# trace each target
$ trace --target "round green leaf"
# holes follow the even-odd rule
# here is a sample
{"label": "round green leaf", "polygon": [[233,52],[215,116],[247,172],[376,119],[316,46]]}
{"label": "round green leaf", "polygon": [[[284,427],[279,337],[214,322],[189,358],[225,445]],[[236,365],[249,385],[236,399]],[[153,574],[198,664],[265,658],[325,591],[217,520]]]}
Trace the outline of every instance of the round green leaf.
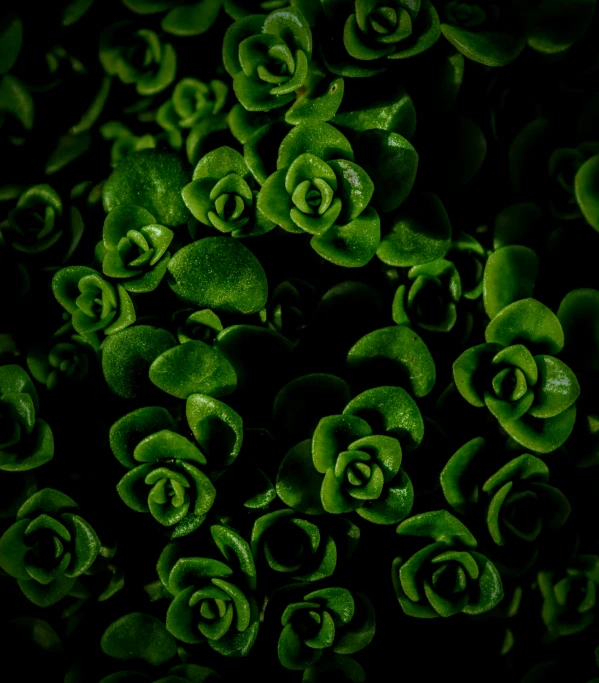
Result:
{"label": "round green leaf", "polygon": [[104,653],[117,659],[124,660],[133,660],[140,659],[154,666],[162,665],[176,654],[176,641],[166,629],[165,625],[155,617],[144,613],[137,612],[128,614],[118,619],[109,626],[104,633],[101,640],[101,646]]}
{"label": "round green leaf", "polygon": [[539,268],[539,259],[533,250],[524,246],[514,245],[501,248],[491,254],[486,263],[483,280],[483,297],[485,310],[491,319],[508,305],[518,300],[532,296],[535,283]]}
{"label": "round green leaf", "polygon": [[309,439],[300,443],[289,451],[284,458],[278,471],[276,481],[276,490],[278,495],[285,504],[299,512],[307,514],[320,514],[324,512],[320,497],[321,486],[323,477],[316,470],[312,461],[312,443]]}
{"label": "round green leaf", "polygon": [[260,263],[250,250],[237,240],[227,237],[206,237],[178,250],[168,263],[169,283],[174,292],[184,301],[202,308],[209,308],[219,311],[248,314],[257,312],[263,309],[267,301],[268,285],[265,273]]}
{"label": "round green leaf", "polygon": [[594,229],[599,231],[599,154],[587,160],[578,170],[575,177],[575,192],[578,205],[586,220]]}
{"label": "round green leaf", "polygon": [[108,213],[121,204],[133,204],[143,207],[153,215],[159,224],[172,227],[183,224],[191,217],[181,195],[182,188],[189,183],[189,171],[179,155],[172,152],[147,149],[129,155],[119,163],[103,186],[102,195],[104,209]]}

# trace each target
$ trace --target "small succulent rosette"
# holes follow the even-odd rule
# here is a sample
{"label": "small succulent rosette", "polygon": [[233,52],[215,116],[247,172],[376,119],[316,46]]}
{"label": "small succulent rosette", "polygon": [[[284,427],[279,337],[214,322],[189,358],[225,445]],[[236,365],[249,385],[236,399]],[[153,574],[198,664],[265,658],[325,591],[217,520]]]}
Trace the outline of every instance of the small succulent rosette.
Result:
{"label": "small succulent rosette", "polygon": [[183,133],[193,128],[209,117],[219,114],[226,104],[229,88],[223,81],[216,79],[206,83],[194,78],[184,78],[177,83],[173,90],[171,98],[161,105],[156,114],[156,122],[166,131],[169,143],[174,149],[181,149],[183,142]]}
{"label": "small succulent rosette", "polygon": [[578,633],[588,628],[594,623],[597,601],[597,588],[599,584],[599,556],[581,554],[563,570],[541,570],[537,576],[538,587],[544,600],[541,615],[551,640]]}
{"label": "small succulent rosette", "polygon": [[82,237],[84,226],[81,214],[76,207],[65,205],[61,197],[49,184],[38,184],[30,187],[21,192],[13,208],[9,210],[7,216],[0,224],[0,247],[6,244],[19,253],[22,258],[36,258],[51,261],[51,266],[57,262],[64,263],[74,251]]}
{"label": "small succulent rosette", "polygon": [[59,386],[80,384],[88,375],[91,358],[95,349],[99,347],[99,342],[96,335],[83,336],[74,334],[69,337],[59,339],[47,350],[36,346],[27,352],[27,363],[29,371],[34,379],[45,386],[48,390],[52,390]]}
{"label": "small succulent rosette", "polygon": [[226,70],[233,79],[233,88],[237,98],[244,108],[250,111],[268,111],[291,104],[296,99],[296,93],[307,84],[313,48],[312,33],[306,19],[297,8],[291,7],[266,14],[255,14],[244,17],[233,23],[225,34],[223,44],[223,59]]}
{"label": "small succulent rosette", "polygon": [[568,438],[573,429],[576,416],[575,404],[580,392],[580,387],[576,376],[569,367],[554,356],[564,347],[564,334],[559,320],[546,306],[531,298],[516,301],[503,308],[489,323],[485,332],[486,343],[471,348],[460,355],[453,365],[454,380],[461,395],[473,406],[487,408],[509,435],[523,447],[539,453],[548,453],[562,445]]}
{"label": "small succulent rosette", "polygon": [[50,461],[54,454],[54,440],[51,428],[44,420],[38,418],[39,402],[37,391],[28,373],[16,364],[0,366],[0,470],[8,472],[21,472],[37,468]]}
{"label": "small succulent rosette", "polygon": [[396,60],[403,60],[419,55],[432,47],[441,35],[439,16],[432,2],[425,0],[415,2],[411,0],[343,0],[339,2],[323,0],[322,4],[325,14],[331,25],[329,30],[334,38],[325,46],[325,60],[330,70],[341,75],[352,77],[366,77],[383,71]]}
{"label": "small succulent rosette", "polygon": [[99,59],[108,75],[115,76],[125,84],[135,85],[139,95],[153,95],[167,88],[175,79],[177,64],[177,54],[170,43],[163,44],[159,37],[154,31],[147,29],[136,29],[134,22],[122,21],[111,25],[104,29],[100,38]]}
{"label": "small succulent rosette", "polygon": [[359,394],[345,407],[343,414],[324,417],[318,423],[311,439],[302,442],[289,451],[281,464],[277,477],[277,493],[286,504],[302,513],[313,514],[323,513],[338,514],[355,512],[364,519],[377,524],[396,524],[410,513],[414,498],[414,492],[410,479],[401,467],[403,454],[402,445],[407,451],[415,448],[422,438],[424,427],[419,409],[407,392],[399,387],[379,387]]}
{"label": "small succulent rosette", "polygon": [[52,280],[52,289],[55,297],[71,318],[72,325],[76,332],[85,337],[93,333],[103,332],[106,336],[119,332],[135,322],[136,318],[134,305],[126,289],[120,284],[114,286],[93,269],[85,266],[70,266],[57,271]]}
{"label": "small succulent rosette", "polygon": [[489,611],[499,604],[503,597],[503,589],[500,574],[492,562],[475,550],[477,542],[473,535],[463,524],[447,511],[439,510],[419,514],[404,521],[397,528],[397,532],[401,537],[399,546],[405,548],[402,557],[397,557],[392,563],[392,578],[396,594],[403,611],[409,616],[424,618],[439,617],[448,617],[461,613],[468,615],[479,615]]}
{"label": "small succulent rosette", "polygon": [[100,542],[93,528],[78,513],[79,507],[71,498],[54,489],[46,488],[34,494],[22,505],[17,514],[15,523],[5,531],[0,540],[0,567],[10,576],[16,579],[21,590],[30,601],[41,607],[48,607],[58,602],[73,590],[77,579],[91,568],[100,551]]}
{"label": "small succulent rosette", "polygon": [[333,520],[333,524],[322,518],[316,519],[299,514],[287,507],[261,516],[254,523],[251,536],[251,548],[257,563],[260,561],[273,572],[279,573],[282,578],[291,578],[298,581],[311,582],[327,578],[334,574],[337,564],[341,565],[350,558],[358,543],[360,532],[359,528],[347,519]]}
{"label": "small succulent rosette", "polygon": [[174,597],[167,611],[166,626],[169,632],[179,640],[188,644],[207,643],[215,652],[230,657],[244,657],[249,653],[257,637],[259,626],[259,616],[257,604],[254,596],[256,587],[256,571],[250,545],[231,528],[214,524],[209,530],[216,546],[214,554],[221,558],[205,557],[180,557],[181,549],[175,544],[168,545],[161,555],[157,565],[158,573],[164,587]]}
{"label": "small succulent rosette", "polygon": [[122,499],[129,507],[138,512],[148,513],[163,527],[170,538],[185,536],[201,525],[215,500],[216,490],[207,471],[218,472],[233,462],[241,448],[242,434],[241,418],[233,422],[234,411],[208,396],[196,394],[189,397],[187,405],[188,421],[200,448],[176,431],[175,422],[166,409],[159,407],[147,407],[136,410],[119,419],[112,427],[110,433],[110,445],[117,459],[130,470],[119,482],[117,490]]}
{"label": "small succulent rosette", "polygon": [[[297,584],[276,590],[265,610],[265,620],[279,620],[282,627],[277,646],[279,660],[283,667],[292,670],[310,670],[305,676],[309,681],[314,667],[327,662],[337,662],[342,671],[344,657],[363,650],[371,642],[375,634],[376,620],[374,609],[370,600],[364,593],[357,593],[342,587],[326,587],[313,590],[314,586],[307,584]],[[336,669],[329,664],[329,671]]]}
{"label": "small succulent rosette", "polygon": [[103,239],[96,250],[96,256],[102,260],[102,272],[106,277],[115,279],[130,293],[145,293],[153,291],[157,288],[166,272],[170,256],[168,250],[174,235],[173,231],[166,227],[157,223],[153,215],[142,207],[131,204],[121,204],[111,211],[105,219],[103,231]]}
{"label": "small succulent rosette", "polygon": [[369,262],[375,254],[380,240],[380,220],[376,209],[370,205],[375,186],[368,173],[354,161],[354,154],[348,139],[330,124],[306,122],[298,125],[289,132],[280,145],[276,171],[265,181],[258,196],[258,209],[275,224],[292,233],[309,234],[311,247],[324,259],[345,267],[359,267]]}
{"label": "small succulent rosette", "polygon": [[560,489],[549,484],[550,473],[547,464],[534,455],[526,454],[515,457],[497,469],[497,454],[492,452],[483,438],[475,438],[463,445],[448,461],[441,474],[441,484],[446,500],[456,512],[466,517],[467,522],[477,529],[485,528],[478,536],[480,542],[485,538],[490,557],[506,572],[520,574],[529,569],[537,559],[543,540],[565,524],[570,514],[571,508],[569,501]]}
{"label": "small succulent rosette", "polygon": [[224,233],[229,233],[234,237],[241,238],[264,234],[275,227],[275,223],[270,220],[257,205],[258,187],[242,154],[229,147],[221,147],[210,152],[200,159],[194,171],[192,181],[183,188],[182,196],[186,205],[194,217],[203,224]]}

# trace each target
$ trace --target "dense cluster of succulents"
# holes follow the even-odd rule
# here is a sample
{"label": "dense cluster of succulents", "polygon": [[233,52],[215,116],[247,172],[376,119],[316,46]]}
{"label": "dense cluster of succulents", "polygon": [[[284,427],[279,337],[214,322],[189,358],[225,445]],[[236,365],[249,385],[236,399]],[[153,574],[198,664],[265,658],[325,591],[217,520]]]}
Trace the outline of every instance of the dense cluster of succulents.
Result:
{"label": "dense cluster of succulents", "polygon": [[67,0],[45,3],[8,0],[0,10],[0,417],[0,672],[19,671],[19,679],[66,683],[207,683],[242,680],[359,683],[392,679],[598,683],[599,537],[595,525],[599,496],[599,86],[599,15],[595,0]]}

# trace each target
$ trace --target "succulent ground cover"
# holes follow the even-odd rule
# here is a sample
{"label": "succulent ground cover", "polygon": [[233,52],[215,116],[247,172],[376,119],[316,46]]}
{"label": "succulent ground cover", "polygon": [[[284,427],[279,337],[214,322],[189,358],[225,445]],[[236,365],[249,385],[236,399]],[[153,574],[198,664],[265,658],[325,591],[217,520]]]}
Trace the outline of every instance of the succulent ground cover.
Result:
{"label": "succulent ground cover", "polygon": [[53,683],[196,683],[250,680],[306,683],[452,680],[529,683],[596,683],[599,679],[599,392],[599,17],[595,0],[67,0],[48,3],[9,0],[0,13],[0,674]]}

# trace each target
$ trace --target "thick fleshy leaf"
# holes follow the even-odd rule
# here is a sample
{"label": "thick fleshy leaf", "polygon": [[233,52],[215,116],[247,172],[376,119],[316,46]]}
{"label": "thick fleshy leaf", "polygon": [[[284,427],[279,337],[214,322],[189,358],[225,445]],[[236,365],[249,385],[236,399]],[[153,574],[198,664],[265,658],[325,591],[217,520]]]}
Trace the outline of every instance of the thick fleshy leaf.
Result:
{"label": "thick fleshy leaf", "polygon": [[453,365],[453,374],[455,383],[461,395],[472,405],[476,407],[482,407],[485,405],[484,396],[484,386],[480,385],[479,378],[482,370],[483,373],[497,353],[502,350],[501,344],[494,344],[488,343],[476,346],[466,350],[457,358]]}
{"label": "thick fleshy leaf", "polygon": [[525,41],[523,37],[507,33],[481,32],[476,33],[465,28],[448,24],[441,24],[441,29],[446,39],[458,50],[468,58],[483,65],[492,67],[505,66],[516,59],[524,47]]}
{"label": "thick fleshy leaf", "polygon": [[[227,395],[235,389],[237,381],[234,369],[219,351],[200,341],[195,340],[174,347],[164,352],[153,361],[149,369],[150,380],[158,387],[167,393],[178,398],[186,399],[193,394],[201,393],[216,397]],[[189,373],[189,368],[193,368],[193,373]]]}
{"label": "thick fleshy leaf", "polygon": [[532,296],[539,267],[539,259],[533,250],[524,246],[513,245],[504,247],[492,253],[488,259],[485,267],[483,283],[483,297],[485,310],[491,319],[508,305],[518,300]]}
{"label": "thick fleshy leaf", "polygon": [[277,473],[276,486],[277,494],[285,504],[299,512],[307,514],[320,514],[324,512],[320,496],[322,477],[315,468],[312,461],[312,440],[306,440],[291,449],[284,458]]}
{"label": "thick fleshy leaf", "polygon": [[376,330],[362,337],[350,350],[347,357],[348,366],[362,376],[368,376],[369,383],[388,383],[391,379],[399,385],[405,386],[417,397],[425,396],[432,390],[436,377],[435,363],[426,345],[415,332],[404,326],[394,326]]}
{"label": "thick fleshy leaf", "polygon": [[240,536],[230,528],[220,525],[213,525],[211,528],[211,534],[215,542],[225,557],[227,564],[241,572],[245,579],[249,588],[253,590],[256,586],[256,570],[251,549],[248,543]]}
{"label": "thick fleshy leaf", "polygon": [[541,418],[549,418],[559,414],[568,408],[576,401],[580,394],[580,386],[576,377],[572,370],[560,360],[552,356],[540,355],[535,357],[535,359],[539,372],[539,382],[534,386],[535,399],[528,413],[534,417]]}
{"label": "thick fleshy leaf", "polygon": [[406,518],[410,513],[414,499],[414,490],[411,482],[406,473],[402,469],[391,483],[389,487],[385,489],[379,498],[373,501],[367,501],[357,510],[357,514],[361,517],[371,522],[379,524],[396,524]]}
{"label": "thick fleshy leaf", "polygon": [[153,616],[145,613],[136,612],[124,616],[116,620],[107,628],[102,637],[101,644],[103,652],[112,657],[122,660],[133,660],[140,659],[154,666],[162,665],[176,654],[176,644],[174,639],[167,631],[163,623]]}
{"label": "thick fleshy leaf", "polygon": [[479,568],[479,576],[476,584],[476,588],[471,593],[468,604],[463,610],[464,613],[470,615],[478,615],[488,611],[500,603],[504,596],[503,587],[500,574],[492,562],[478,552],[471,551],[471,555],[476,562]]}
{"label": "thick fleshy leaf", "polygon": [[190,598],[197,589],[193,586],[189,587],[178,593],[170,604],[166,616],[166,628],[174,637],[183,642],[189,644],[196,644],[202,642],[203,638],[199,632],[196,621],[194,617],[194,611],[189,605]]}
{"label": "thick fleshy leaf", "polygon": [[118,206],[124,204],[135,204],[144,208],[155,217],[157,222],[166,226],[177,226],[188,220],[189,214],[181,196],[181,190],[189,181],[189,172],[176,153],[147,149],[128,155],[113,171],[103,186],[102,197],[105,211],[109,212]]}
{"label": "thick fleshy leaf", "polygon": [[413,197],[395,213],[384,218],[382,229],[382,238],[377,253],[378,258],[389,266],[406,267],[423,264],[445,256],[451,245],[451,224],[443,203],[437,196],[430,193],[419,193]]}
{"label": "thick fleshy leaf", "polygon": [[560,304],[557,315],[564,331],[565,341],[562,357],[573,368],[577,371],[599,371],[599,291],[594,289],[577,289],[568,293]]}
{"label": "thick fleshy leaf", "polygon": [[169,331],[146,325],[137,325],[107,337],[102,346],[102,368],[105,379],[110,389],[116,394],[124,398],[136,398],[153,387],[148,376],[149,369],[154,360],[167,350],[176,346],[176,340]]}
{"label": "thick fleshy leaf", "polygon": [[236,240],[225,237],[207,237],[180,249],[171,259],[168,266],[170,286],[178,297],[187,302],[203,308],[209,308],[219,311],[248,314],[257,312],[265,307],[268,291],[268,286],[265,273],[260,263],[248,248]]}
{"label": "thick fleshy leaf", "polygon": [[116,458],[125,466],[129,468],[135,467],[139,464],[134,457],[134,452],[137,445],[146,437],[165,429],[175,430],[175,424],[173,418],[165,408],[159,407],[144,407],[127,414],[115,422],[110,429],[110,446]]}
{"label": "thick fleshy leaf", "polygon": [[285,626],[279,638],[278,645],[278,655],[280,663],[287,669],[296,670],[303,670],[315,664],[321,656],[322,652],[318,649],[310,648],[304,644],[299,635],[294,631],[293,624],[290,623]]}
{"label": "thick fleshy leaf", "polygon": [[443,493],[448,503],[460,514],[466,514],[469,507],[478,503],[479,491],[475,478],[476,474],[474,463],[478,462],[480,456],[484,451],[486,444],[484,438],[478,437],[468,442],[455,452],[443,469],[440,476],[440,480]]}
{"label": "thick fleshy leaf", "polygon": [[599,231],[599,154],[587,160],[577,171],[575,179],[575,192],[578,205],[586,220],[594,229]]}
{"label": "thick fleshy leaf", "polygon": [[380,220],[378,214],[372,207],[368,207],[361,215],[345,225],[333,225],[322,234],[315,235],[310,242],[313,249],[323,258],[337,265],[348,267],[361,267],[367,264],[375,255],[380,242]]}
{"label": "thick fleshy leaf", "polygon": [[375,189],[373,197],[374,206],[382,212],[388,212],[398,208],[408,196],[415,181],[418,164],[418,154],[410,142],[397,133],[380,130],[369,130],[360,134],[355,149],[358,158],[373,181]]}
{"label": "thick fleshy leaf", "polygon": [[168,460],[172,459],[189,461],[203,465],[206,464],[206,459],[202,453],[186,438],[168,429],[164,429],[155,432],[143,438],[136,446],[133,456],[135,460],[144,463],[157,463],[162,460]]}
{"label": "thick fleshy leaf", "polygon": [[476,547],[476,540],[469,530],[458,520],[448,512],[444,510],[423,513],[412,517],[406,520],[399,525],[396,530],[398,534],[403,535],[423,537],[430,538],[437,542],[452,543],[458,541],[469,547]]}
{"label": "thick fleshy leaf", "polygon": [[354,155],[350,144],[346,137],[331,125],[323,122],[302,122],[296,126],[289,132],[280,145],[277,160],[277,169],[281,170],[290,166],[296,158],[302,154],[309,153],[325,161],[336,159],[346,159],[353,162]]}
{"label": "thick fleshy leaf", "polygon": [[405,450],[410,451],[415,449],[421,442],[424,435],[424,423],[419,409],[413,398],[403,388],[392,386],[382,386],[362,392],[348,403],[344,410],[344,414],[356,416],[367,422],[375,434],[386,434],[397,439]]}
{"label": "thick fleshy leaf", "polygon": [[515,302],[502,309],[491,321],[485,331],[485,338],[487,342],[496,343],[506,346],[521,343],[530,349],[538,352],[552,354],[558,353],[564,346],[564,334],[558,319],[550,309],[535,299],[527,298]]}
{"label": "thick fleshy leaf", "polygon": [[534,452],[543,453],[550,453],[564,444],[572,432],[576,418],[576,406],[573,405],[557,415],[546,419],[537,418],[526,415],[520,419],[501,423],[504,430],[518,443]]}
{"label": "thick fleshy leaf", "polygon": [[243,422],[241,416],[227,405],[209,396],[202,394],[192,394],[187,398],[186,409],[186,415],[188,423],[203,452],[208,456],[210,467],[215,468],[225,467],[231,464],[237,456],[241,448],[243,437]]}

